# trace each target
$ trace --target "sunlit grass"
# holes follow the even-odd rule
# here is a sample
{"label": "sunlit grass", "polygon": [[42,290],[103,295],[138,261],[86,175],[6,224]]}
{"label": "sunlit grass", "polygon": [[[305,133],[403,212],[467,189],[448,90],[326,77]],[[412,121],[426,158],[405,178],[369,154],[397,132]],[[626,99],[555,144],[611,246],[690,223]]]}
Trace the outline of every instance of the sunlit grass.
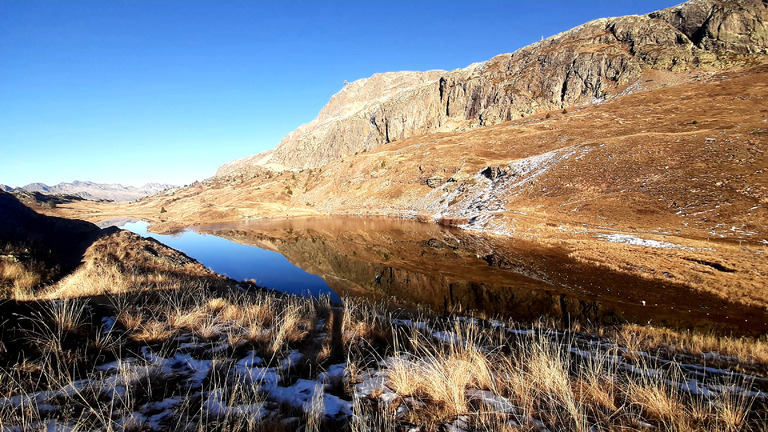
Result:
{"label": "sunlit grass", "polygon": [[[766,371],[763,340],[684,333],[644,326],[588,329],[605,344],[584,357],[576,355],[585,339],[578,332],[555,333],[547,320],[522,330],[513,323],[495,328],[475,319],[447,319],[427,314],[395,322],[380,305],[348,299],[335,306],[327,298],[309,299],[258,291],[247,292],[204,274],[179,272],[156,258],[139,267],[112,258],[131,255],[112,245],[103,245],[79,271],[55,284],[31,290],[27,298],[39,301],[35,314],[25,318],[27,351],[18,360],[0,368],[1,394],[23,396],[23,403],[11,406],[0,401],[0,427],[38,428],[53,418],[81,429],[147,428],[147,417],[139,415],[148,403],[172,404],[174,428],[189,430],[222,429],[245,430],[329,430],[323,407],[326,396],[351,399],[353,415],[342,426],[351,430],[398,430],[414,424],[425,430],[438,430],[460,418],[476,430],[612,431],[637,429],[739,431],[757,430],[762,421],[758,414],[765,404],[740,390],[752,384],[742,379],[719,384],[723,391],[710,396],[687,393],[679,384],[686,381],[675,355],[692,362],[715,350],[728,355],[732,367]],[[317,381],[306,407],[276,406],[260,382],[269,369],[286,385],[299,379],[314,379],[334,362],[346,362],[344,383],[331,386]],[[193,352],[211,368],[198,382],[188,384],[158,361]],[[366,397],[356,397],[355,379],[373,371],[382,374],[384,387]],[[236,363],[251,352],[264,362],[261,372],[243,375]],[[94,295],[109,312],[115,324],[106,327],[94,318]],[[669,361],[662,366],[643,353],[661,351]],[[50,400],[28,396],[63,389],[70,389]],[[97,366],[115,363],[108,373]],[[388,392],[388,404],[377,397]],[[184,344],[194,351],[178,351]],[[619,360],[633,367],[620,368]],[[131,246],[122,238],[122,248]]]}

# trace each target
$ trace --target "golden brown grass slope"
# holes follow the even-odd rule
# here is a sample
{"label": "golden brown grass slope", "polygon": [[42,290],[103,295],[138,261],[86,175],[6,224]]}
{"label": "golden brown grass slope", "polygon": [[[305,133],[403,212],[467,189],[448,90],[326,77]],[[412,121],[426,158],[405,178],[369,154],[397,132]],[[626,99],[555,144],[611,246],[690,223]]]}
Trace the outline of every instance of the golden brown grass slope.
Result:
{"label": "golden brown grass slope", "polygon": [[[153,254],[133,249],[146,242],[129,242],[116,235],[101,240],[111,248],[94,250],[90,258],[114,277],[98,297],[85,297],[104,275],[86,271],[28,302],[0,304],[0,313],[6,324],[2,340],[6,348],[0,356],[0,426],[14,431],[63,426],[77,429],[190,430],[393,430],[439,431],[447,427],[465,430],[678,430],[756,431],[765,425],[765,399],[754,391],[765,390],[765,381],[735,372],[766,373],[766,342],[743,338],[760,357],[742,356],[728,364],[729,372],[708,372],[700,367],[730,353],[735,340],[719,337],[721,353],[693,354],[694,343],[677,352],[660,355],[650,340],[662,330],[649,328],[625,328],[638,338],[628,340],[606,333],[601,337],[554,331],[544,324],[528,329],[512,324],[461,318],[447,320],[428,316],[392,318],[373,306],[346,298],[340,307],[318,300],[279,296],[261,291],[242,292],[232,289],[215,289],[193,264],[179,268],[156,262],[154,267],[121,265],[108,256],[135,254],[151,263]],[[668,331],[662,338],[681,345],[692,340]],[[349,407],[347,413],[331,411],[336,404]]]}

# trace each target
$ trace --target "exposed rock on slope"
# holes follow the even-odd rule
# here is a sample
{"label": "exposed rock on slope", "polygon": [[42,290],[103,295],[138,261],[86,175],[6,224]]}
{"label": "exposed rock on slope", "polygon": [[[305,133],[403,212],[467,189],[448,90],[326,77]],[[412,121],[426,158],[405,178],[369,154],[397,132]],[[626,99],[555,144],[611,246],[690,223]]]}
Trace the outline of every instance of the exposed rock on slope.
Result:
{"label": "exposed rock on slope", "polygon": [[334,96],[314,120],[286,136],[275,149],[226,164],[216,174],[221,176],[250,171],[255,166],[263,166],[274,170],[316,168],[344,156],[371,149],[389,142],[436,131],[458,131],[477,126],[485,126],[519,118],[543,109],[559,108],[610,97],[639,79],[644,69],[684,70],[701,66],[729,66],[749,59],[748,54],[768,52],[768,3],[760,0],[729,1],[713,0],[694,0],[684,4],[647,15],[599,19],[519,50],[512,54],[502,54],[488,61],[453,71],[405,72],[380,74],[351,83]]}
{"label": "exposed rock on slope", "polygon": [[681,32],[695,45],[700,49],[713,50],[724,50],[742,53],[765,53],[768,45],[768,29],[766,25],[766,9],[768,1],[749,0],[731,1],[712,1],[694,0],[678,6],[649,14],[649,18],[665,20]]}

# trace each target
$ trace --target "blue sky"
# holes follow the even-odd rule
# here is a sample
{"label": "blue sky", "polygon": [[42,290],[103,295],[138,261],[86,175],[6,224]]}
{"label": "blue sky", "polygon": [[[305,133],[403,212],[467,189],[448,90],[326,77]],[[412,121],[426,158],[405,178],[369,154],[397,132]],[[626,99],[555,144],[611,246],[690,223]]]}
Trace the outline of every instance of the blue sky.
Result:
{"label": "blue sky", "polygon": [[645,13],[680,3],[674,1],[420,1],[416,2],[338,1],[291,2],[221,1],[0,1],[0,183],[19,186],[38,181],[50,184],[78,179],[138,186],[150,181],[186,184],[212,176],[222,163],[272,148],[289,132],[312,119],[342,84],[380,72],[407,70],[455,69],[511,51],[598,17]]}

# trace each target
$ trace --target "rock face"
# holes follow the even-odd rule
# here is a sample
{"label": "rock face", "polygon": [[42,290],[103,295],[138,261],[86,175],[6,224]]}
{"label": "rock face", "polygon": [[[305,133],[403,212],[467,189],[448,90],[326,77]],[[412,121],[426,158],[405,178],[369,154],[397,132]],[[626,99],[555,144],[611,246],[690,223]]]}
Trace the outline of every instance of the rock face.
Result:
{"label": "rock face", "polygon": [[649,14],[649,18],[664,20],[685,35],[699,49],[729,51],[740,53],[765,53],[768,45],[768,29],[766,25],[766,9],[768,5],[768,1],[764,0],[718,1],[694,0],[675,7]]}
{"label": "rock face", "polygon": [[17,190],[29,192],[37,192],[45,194],[59,194],[80,196],[84,199],[91,200],[128,201],[142,198],[176,186],[167,184],[149,183],[139,188],[131,186],[123,186],[119,184],[104,184],[87,181],[79,181],[77,180],[70,183],[60,183],[53,186],[49,186],[43,183],[32,183],[22,187],[14,188],[4,185],[0,185],[0,189],[4,191],[10,191]]}
{"label": "rock face", "polygon": [[637,81],[644,69],[685,70],[704,65],[727,66],[739,61],[741,54],[768,54],[768,2],[759,0],[728,1],[716,0],[693,0],[681,5],[642,16],[630,16],[596,20],[509,54],[502,54],[487,61],[449,72],[442,71],[386,73],[353,82],[337,93],[314,120],[286,136],[275,149],[226,164],[217,171],[219,176],[245,172],[255,165],[275,170],[316,168],[336,159],[408,137],[438,131],[453,131],[494,124],[519,118],[541,110],[555,109],[613,96],[616,89]]}

